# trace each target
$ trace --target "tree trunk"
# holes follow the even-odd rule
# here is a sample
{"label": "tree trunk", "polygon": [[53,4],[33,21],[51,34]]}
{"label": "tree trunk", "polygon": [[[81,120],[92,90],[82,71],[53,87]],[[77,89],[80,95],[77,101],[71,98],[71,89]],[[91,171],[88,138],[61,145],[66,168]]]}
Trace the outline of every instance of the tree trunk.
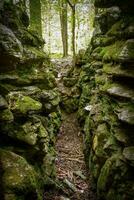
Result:
{"label": "tree trunk", "polygon": [[59,1],[60,3],[60,14],[61,30],[62,39],[63,47],[63,57],[67,57],[68,55],[68,30],[67,15],[67,4],[66,0],[61,0]]}
{"label": "tree trunk", "polygon": [[75,59],[75,27],[76,23],[75,14],[75,4],[72,8],[72,46],[73,56]]}
{"label": "tree trunk", "polygon": [[30,5],[30,26],[32,30],[37,32],[39,35],[40,36],[42,37],[42,29],[41,14],[41,4],[40,0],[36,1],[38,0],[31,0],[29,1]]}
{"label": "tree trunk", "polygon": [[76,15],[75,17],[76,13],[76,4],[74,3],[73,5],[72,2],[69,0],[67,0],[67,1],[69,5],[72,10],[72,21],[71,19],[72,23],[72,47],[73,57],[75,60],[75,55],[76,53],[75,50],[76,52],[75,47],[75,33],[76,19]]}

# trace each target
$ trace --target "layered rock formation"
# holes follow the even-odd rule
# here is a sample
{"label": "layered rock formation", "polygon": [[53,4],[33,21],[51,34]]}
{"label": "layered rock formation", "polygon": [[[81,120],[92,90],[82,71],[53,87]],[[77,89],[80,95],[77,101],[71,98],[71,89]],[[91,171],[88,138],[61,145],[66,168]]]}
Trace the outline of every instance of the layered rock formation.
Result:
{"label": "layered rock formation", "polygon": [[56,85],[54,73],[49,59],[42,49],[44,41],[34,32],[31,31],[29,27],[29,19],[26,12],[25,1],[10,1],[2,0],[0,3],[0,134],[0,199],[12,200],[25,199],[42,199],[44,185],[47,184],[51,177],[55,176],[54,162],[55,158],[55,149],[54,151],[55,136],[60,125],[59,95],[55,87]]}
{"label": "layered rock formation", "polygon": [[79,84],[81,90],[81,94],[78,113],[78,117],[84,131],[85,137],[85,153],[87,164],[90,169],[95,186],[97,189],[97,194],[99,199],[116,200],[120,200],[133,199],[134,189],[134,138],[133,134],[134,130],[134,72],[133,68],[134,62],[134,15],[133,17],[134,2],[124,0],[120,1],[108,0],[95,0],[96,11],[95,24],[95,31],[90,45],[85,56],[88,58],[86,65],[82,66],[82,70],[80,75]]}

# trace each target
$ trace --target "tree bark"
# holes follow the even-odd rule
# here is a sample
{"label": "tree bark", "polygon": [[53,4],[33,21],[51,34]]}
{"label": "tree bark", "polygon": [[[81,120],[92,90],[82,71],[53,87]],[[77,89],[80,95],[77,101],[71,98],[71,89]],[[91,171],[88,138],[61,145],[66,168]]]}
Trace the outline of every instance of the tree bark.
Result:
{"label": "tree bark", "polygon": [[75,49],[76,44],[75,43],[75,33],[76,19],[76,15],[75,17],[76,13],[76,4],[72,4],[70,0],[67,0],[68,3],[72,10],[72,47],[73,57],[75,58],[76,51],[75,53],[76,50]]}
{"label": "tree bark", "polygon": [[63,48],[63,57],[67,57],[68,55],[68,30],[67,15],[67,4],[66,0],[61,0],[59,1],[60,5],[60,15],[61,31],[62,38]]}
{"label": "tree bark", "polygon": [[72,9],[72,45],[73,57],[75,57],[75,28],[76,24],[75,15],[75,4]]}

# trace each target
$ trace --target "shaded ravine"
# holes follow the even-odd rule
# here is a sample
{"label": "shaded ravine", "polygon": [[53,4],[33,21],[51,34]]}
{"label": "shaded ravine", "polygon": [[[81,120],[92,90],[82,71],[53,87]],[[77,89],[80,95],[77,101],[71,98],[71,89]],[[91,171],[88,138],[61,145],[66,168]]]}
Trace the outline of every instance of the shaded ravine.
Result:
{"label": "shaded ravine", "polygon": [[[83,135],[80,129],[77,119],[77,112],[69,114],[62,111],[62,122],[59,133],[57,137],[56,148],[57,155],[55,165],[56,163],[56,167],[57,179],[61,182],[62,182],[65,188],[66,194],[61,194],[60,192],[53,190],[55,191],[50,191],[47,193],[45,193],[45,199],[50,200],[80,200],[78,199],[87,200],[94,200],[96,199],[94,194],[93,194],[89,179],[89,174],[87,174],[84,157],[83,150]],[[59,60],[58,62],[56,61],[55,67],[56,67],[58,71],[57,86],[61,94],[61,95],[66,93],[67,94],[69,93],[70,89],[65,87],[62,81],[64,74],[65,73],[70,69],[71,65],[71,61],[63,60]]]}
{"label": "shaded ravine", "polygon": [[70,196],[70,199],[82,199],[84,200],[89,199],[89,195],[88,180],[85,178],[87,177],[86,170],[83,153],[82,137],[82,133],[80,132],[80,128],[77,121],[76,114],[77,113],[67,114],[63,113],[63,122],[57,140],[56,148],[57,152],[57,160],[56,164],[57,170],[57,178],[64,181],[68,181],[73,184],[75,188],[73,189],[74,193]]}

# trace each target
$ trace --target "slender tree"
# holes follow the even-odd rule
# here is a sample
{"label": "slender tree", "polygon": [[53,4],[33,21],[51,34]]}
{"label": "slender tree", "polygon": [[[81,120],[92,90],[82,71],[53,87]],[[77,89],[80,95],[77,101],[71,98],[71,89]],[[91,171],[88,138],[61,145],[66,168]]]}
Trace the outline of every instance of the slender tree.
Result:
{"label": "slender tree", "polygon": [[67,13],[67,1],[65,0],[59,0],[59,4],[60,8],[59,11],[60,9],[60,15],[61,31],[62,38],[63,50],[63,57],[67,57],[68,55],[68,28]]}
{"label": "slender tree", "polygon": [[73,56],[74,58],[76,53],[75,50],[76,52],[76,48],[75,45],[76,47],[75,40],[75,33],[76,19],[76,1],[72,1],[71,3],[71,0],[67,0],[68,3],[72,11],[72,20],[71,18],[72,26],[72,46]]}

